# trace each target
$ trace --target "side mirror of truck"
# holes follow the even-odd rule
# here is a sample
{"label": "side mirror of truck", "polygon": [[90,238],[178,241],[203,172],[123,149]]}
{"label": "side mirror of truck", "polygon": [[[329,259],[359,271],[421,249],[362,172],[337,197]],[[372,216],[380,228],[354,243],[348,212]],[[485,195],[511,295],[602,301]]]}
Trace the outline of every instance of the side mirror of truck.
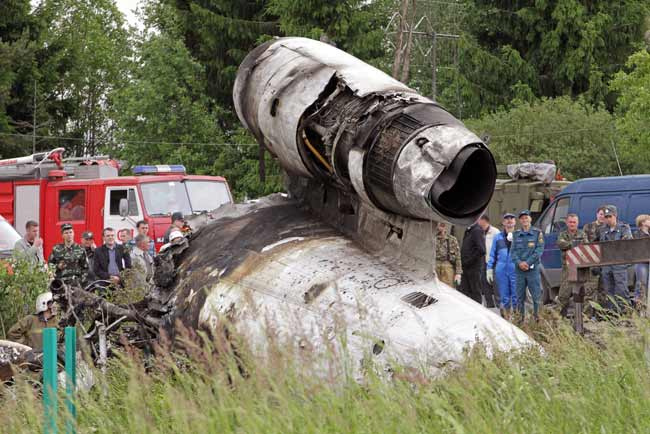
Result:
{"label": "side mirror of truck", "polygon": [[124,218],[128,216],[128,201],[126,198],[122,198],[119,202],[119,215]]}

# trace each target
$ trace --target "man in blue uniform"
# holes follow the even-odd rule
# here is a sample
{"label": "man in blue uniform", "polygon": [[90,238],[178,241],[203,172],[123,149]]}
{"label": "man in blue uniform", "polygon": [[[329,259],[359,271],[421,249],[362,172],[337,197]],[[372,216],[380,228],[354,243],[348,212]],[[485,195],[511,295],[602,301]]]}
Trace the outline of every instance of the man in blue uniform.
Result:
{"label": "man in blue uniform", "polygon": [[[602,266],[601,271],[603,288],[608,297],[607,308],[619,311],[621,302],[626,306],[629,302],[629,294],[627,282],[627,265],[613,265],[611,266]],[[609,241],[633,239],[629,225],[617,220],[617,208],[612,205],[607,205],[604,209],[605,224],[599,228],[598,241]]]}
{"label": "man in blue uniform", "polygon": [[496,279],[496,284],[499,294],[501,313],[504,318],[511,319],[511,311],[517,308],[516,285],[515,266],[510,257],[510,251],[513,234],[516,222],[514,214],[505,213],[502,220],[503,230],[495,235],[490,249],[487,267],[487,280],[491,285]]}
{"label": "man in blue uniform", "polygon": [[535,321],[538,321],[539,309],[541,300],[540,263],[540,259],[544,249],[544,240],[542,232],[539,229],[531,227],[531,218],[529,210],[524,210],[519,213],[520,230],[514,232],[510,255],[511,259],[515,266],[516,284],[516,293],[519,311],[521,316],[520,321],[523,322],[525,315],[526,288],[529,288],[533,301],[533,314]]}

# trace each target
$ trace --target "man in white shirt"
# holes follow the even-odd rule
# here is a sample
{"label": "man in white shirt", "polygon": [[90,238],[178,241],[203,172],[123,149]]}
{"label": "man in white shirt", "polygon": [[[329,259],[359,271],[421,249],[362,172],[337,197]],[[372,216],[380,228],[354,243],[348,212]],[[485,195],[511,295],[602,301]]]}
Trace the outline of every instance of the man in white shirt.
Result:
{"label": "man in white shirt", "polygon": [[146,235],[138,234],[135,238],[135,245],[131,252],[132,265],[137,276],[138,284],[143,287],[147,287],[153,278],[154,267],[153,266],[153,259],[149,253],[149,239]]}
{"label": "man in white shirt", "polygon": [[482,228],[485,233],[486,243],[486,263],[488,262],[492,244],[495,236],[500,232],[498,228],[495,227],[490,224],[490,220],[488,216],[484,214],[480,217],[478,222],[480,227]]}
{"label": "man in white shirt", "polygon": [[486,274],[486,267],[494,238],[499,233],[498,229],[490,224],[490,220],[488,216],[484,214],[478,219],[478,224],[485,233],[486,247],[486,252],[483,270],[481,274],[484,300],[486,306],[493,308],[499,306],[498,293],[494,290],[494,286],[487,281]]}
{"label": "man in white shirt", "polygon": [[18,258],[22,258],[27,260],[34,265],[41,266],[45,264],[43,253],[43,240],[39,236],[39,225],[36,221],[30,220],[26,223],[25,230],[26,228],[25,236],[16,242],[14,248],[14,256]]}

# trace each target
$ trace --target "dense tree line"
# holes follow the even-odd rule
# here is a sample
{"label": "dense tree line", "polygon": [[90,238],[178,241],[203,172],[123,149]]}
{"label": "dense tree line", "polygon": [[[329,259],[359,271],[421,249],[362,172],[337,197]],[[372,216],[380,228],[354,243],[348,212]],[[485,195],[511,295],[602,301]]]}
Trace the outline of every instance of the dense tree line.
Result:
{"label": "dense tree line", "polygon": [[[521,1],[465,0],[438,2],[423,0],[249,0],[145,0],[140,3],[141,28],[129,28],[113,0],[5,0],[0,17],[0,157],[20,155],[64,145],[69,155],[108,152],[132,163],[183,163],[194,173],[225,175],[239,197],[261,195],[281,188],[281,173],[268,153],[264,154],[266,180],[259,182],[259,148],[239,124],[232,108],[231,91],[238,65],[251,48],[273,36],[296,35],[328,41],[389,73],[395,74],[426,95],[432,94],[430,39],[400,30],[416,27],[458,34],[457,40],[439,41],[436,98],[480,134],[489,135],[498,162],[556,159],[565,174],[574,177],[618,174],[648,172],[650,159],[646,156],[650,138],[644,126],[650,114],[648,88],[650,63],[645,36],[649,14],[647,0],[598,1],[572,0]],[[395,53],[400,34],[407,48],[408,56]],[[600,156],[606,156],[606,164],[595,163]]]}

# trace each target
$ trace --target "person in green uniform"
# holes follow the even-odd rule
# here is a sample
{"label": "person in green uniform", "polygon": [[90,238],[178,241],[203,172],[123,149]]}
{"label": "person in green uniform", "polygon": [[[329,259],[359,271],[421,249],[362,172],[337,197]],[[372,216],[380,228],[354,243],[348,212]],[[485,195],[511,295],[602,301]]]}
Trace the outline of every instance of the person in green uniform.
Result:
{"label": "person in green uniform", "polygon": [[7,335],[8,340],[26,345],[37,351],[42,351],[42,329],[50,327],[56,327],[58,322],[56,305],[54,302],[52,292],[46,292],[38,296],[36,300],[36,309],[34,314],[27,315],[11,327]]}
{"label": "person in green uniform", "polygon": [[68,282],[75,281],[80,284],[85,281],[88,273],[88,264],[84,248],[74,242],[74,230],[71,224],[65,222],[61,227],[61,231],[63,242],[54,246],[48,260],[48,264],[55,266],[55,278]]}

